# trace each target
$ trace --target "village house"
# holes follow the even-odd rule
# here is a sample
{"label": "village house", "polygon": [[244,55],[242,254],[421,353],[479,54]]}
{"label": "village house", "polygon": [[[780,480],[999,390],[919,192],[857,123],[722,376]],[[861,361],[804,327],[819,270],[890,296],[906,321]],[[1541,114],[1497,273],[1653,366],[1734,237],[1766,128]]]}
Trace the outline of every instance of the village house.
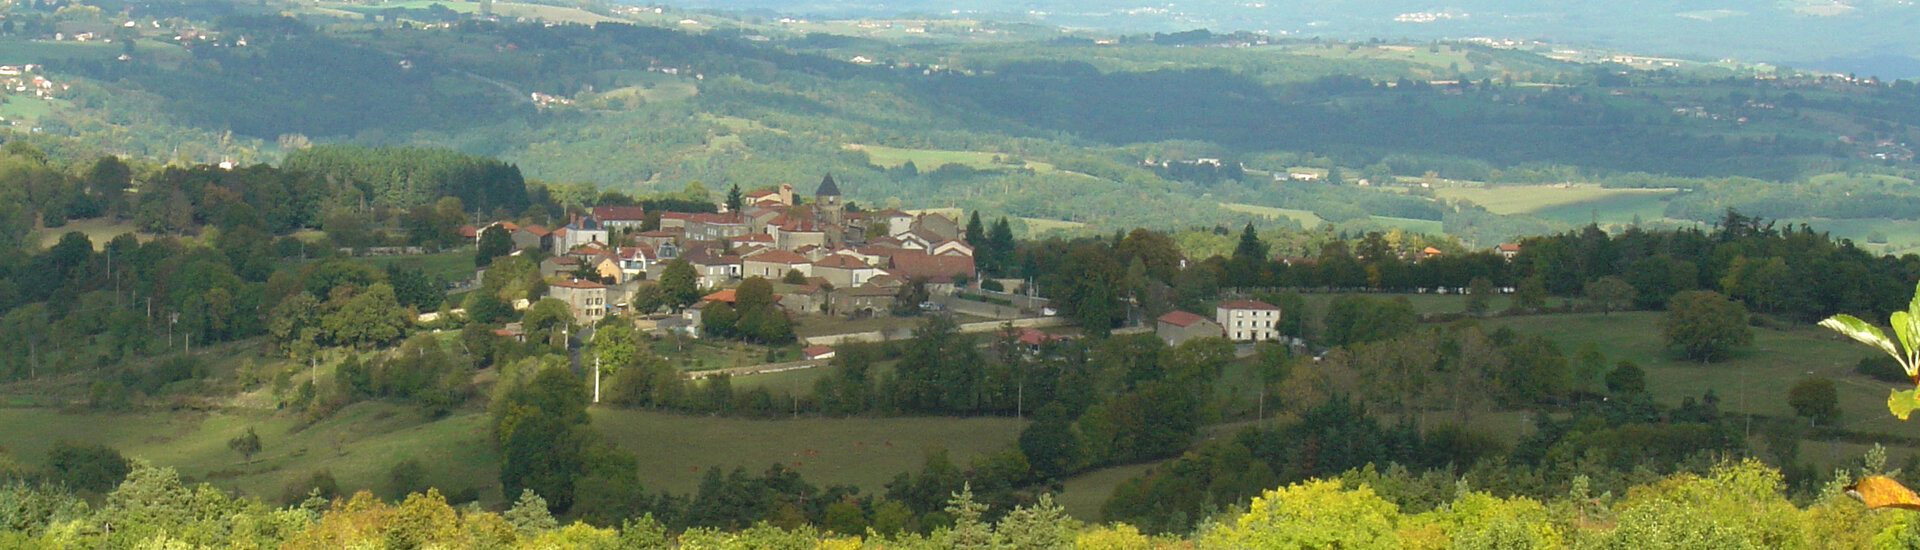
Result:
{"label": "village house", "polygon": [[570,256],[552,256],[540,261],[539,270],[542,277],[569,276],[577,271],[580,265],[580,260]]}
{"label": "village house", "polygon": [[810,284],[796,285],[778,284],[775,289],[780,290],[778,303],[784,309],[792,313],[804,314],[822,312],[822,306],[827,305],[828,292],[820,286]]}
{"label": "village house", "polygon": [[832,311],[838,314],[854,317],[868,317],[887,314],[891,310],[898,292],[898,288],[868,284],[848,289],[836,290],[831,295]]}
{"label": "village house", "polygon": [[1518,254],[1521,250],[1521,246],[1516,243],[1501,243],[1495,249],[1496,253],[1504,259],[1511,262]]}
{"label": "village house", "polygon": [[1237,341],[1265,341],[1279,339],[1278,324],[1282,313],[1280,307],[1254,300],[1234,300],[1221,303],[1216,308],[1216,323],[1223,329],[1230,339]]}
{"label": "village house", "polygon": [[1189,340],[1211,337],[1225,337],[1225,332],[1220,324],[1197,314],[1176,310],[1161,316],[1156,320],[1156,335],[1170,346],[1176,346]]}
{"label": "village house", "polygon": [[646,218],[644,206],[596,206],[591,209],[592,217],[599,221],[600,225],[609,230],[616,230],[628,232],[637,232],[644,226]]}
{"label": "village house", "polygon": [[671,231],[676,238],[678,238],[685,235],[685,229],[690,221],[698,213],[674,212],[661,212],[659,220],[658,230]]}
{"label": "village house", "polygon": [[781,280],[789,270],[799,270],[804,276],[812,273],[812,263],[798,253],[779,249],[767,249],[742,258],[742,277],[758,276],[771,280]]}
{"label": "village house", "polygon": [[806,360],[814,361],[827,360],[832,359],[836,354],[835,348],[823,345],[814,345],[802,348],[802,353]]}
{"label": "village house", "polygon": [[732,214],[701,213],[692,215],[687,218],[682,237],[688,240],[720,242],[729,238],[748,234],[748,227],[739,216]]}
{"label": "village house", "polygon": [[685,257],[694,268],[698,277],[697,284],[703,287],[718,287],[740,278],[742,267],[741,260],[738,256],[717,254],[710,250],[703,250],[702,253],[689,255]]}
{"label": "village house", "polygon": [[889,256],[887,266],[888,272],[906,278],[924,278],[933,283],[951,284],[958,277],[972,278],[976,275],[974,259],[969,256],[937,256],[918,251],[902,251]]}
{"label": "village house", "polygon": [[916,217],[913,223],[912,232],[919,233],[925,236],[930,244],[948,240],[958,239],[961,235],[960,226],[956,221],[939,213],[926,213]]}
{"label": "village house", "polygon": [[912,230],[914,217],[910,214],[897,209],[889,208],[881,211],[870,213],[869,218],[875,223],[884,223],[887,230],[886,235],[896,237]]}
{"label": "village house", "polygon": [[675,243],[680,236],[680,232],[669,230],[653,230],[636,234],[632,236],[632,241],[637,244],[643,244],[653,246],[657,250],[662,246]]}
{"label": "village house", "polygon": [[1074,339],[1069,335],[1052,334],[1030,327],[1021,327],[1019,328],[1011,328],[998,334],[1003,338],[1009,338],[1022,351],[1030,355],[1040,355],[1047,344]]}
{"label": "village house", "polygon": [[784,216],[773,219],[767,230],[775,240],[774,246],[786,250],[795,250],[803,246],[826,246],[828,242],[828,234],[818,221],[794,216]]}
{"label": "village house", "polygon": [[865,283],[874,277],[885,272],[854,256],[845,254],[831,254],[813,262],[811,270],[812,274],[823,279],[837,288],[851,288]]}
{"label": "village house", "polygon": [[598,321],[607,314],[607,286],[597,282],[575,279],[567,279],[550,283],[548,295],[566,303],[577,321],[584,324]]}
{"label": "village house", "polygon": [[785,206],[763,205],[743,208],[743,217],[747,224],[750,233],[766,233],[771,222],[785,213]]}
{"label": "village house", "polygon": [[551,236],[552,248],[552,253],[556,255],[568,252],[579,246],[591,243],[603,245],[610,242],[608,233],[593,216],[581,216],[576,218],[566,226],[553,232]]}

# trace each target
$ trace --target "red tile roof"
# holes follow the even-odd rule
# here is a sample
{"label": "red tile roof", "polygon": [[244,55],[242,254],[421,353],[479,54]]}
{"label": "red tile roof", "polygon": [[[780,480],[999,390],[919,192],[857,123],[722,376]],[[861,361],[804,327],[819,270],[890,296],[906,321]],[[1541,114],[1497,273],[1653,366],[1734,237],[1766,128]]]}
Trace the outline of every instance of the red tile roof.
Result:
{"label": "red tile roof", "polygon": [[816,267],[821,267],[845,269],[856,269],[869,267],[865,262],[847,255],[837,254],[833,254],[825,257],[817,261],[813,262]]}
{"label": "red tile roof", "polygon": [[529,225],[519,229],[525,230],[537,236],[546,236],[553,232],[539,225]]}
{"label": "red tile roof", "polygon": [[1502,243],[1497,246],[1497,250],[1504,252],[1520,252],[1521,246],[1517,243]]}
{"label": "red tile roof", "polygon": [[747,260],[772,263],[794,265],[811,263],[807,258],[797,253],[789,251],[776,249],[770,249],[752,255],[746,258]]}
{"label": "red tile roof", "polygon": [[1217,308],[1224,309],[1247,310],[1281,310],[1278,306],[1259,301],[1251,300],[1234,300],[1219,304]]}
{"label": "red tile roof", "polygon": [[1199,315],[1190,312],[1175,310],[1159,317],[1158,321],[1182,327],[1186,327],[1198,322],[1209,320]]}
{"label": "red tile roof", "polygon": [[890,272],[907,277],[925,277],[931,279],[960,275],[975,276],[975,264],[973,258],[964,256],[934,256],[916,250],[894,254],[890,259]]}
{"label": "red tile roof", "polygon": [[596,206],[591,209],[593,216],[602,222],[615,221],[643,221],[645,217],[645,209],[641,206]]}
{"label": "red tile roof", "polygon": [[702,297],[702,300],[711,301],[723,302],[731,304],[736,302],[736,298],[735,289],[730,288],[714,292]]}
{"label": "red tile roof", "polygon": [[834,349],[828,346],[820,345],[804,347],[802,351],[805,356],[810,359],[818,358],[825,355],[834,353]]}
{"label": "red tile roof", "polygon": [[774,242],[774,238],[770,234],[764,233],[751,233],[743,235],[731,237],[727,240],[738,243],[749,242],[756,242],[769,243]]}

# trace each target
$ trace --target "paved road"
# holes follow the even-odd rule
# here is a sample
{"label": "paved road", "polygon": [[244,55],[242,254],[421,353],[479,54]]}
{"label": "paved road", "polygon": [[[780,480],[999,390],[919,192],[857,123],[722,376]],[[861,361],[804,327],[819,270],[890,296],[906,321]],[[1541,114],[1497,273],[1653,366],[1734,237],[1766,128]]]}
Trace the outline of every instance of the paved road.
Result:
{"label": "paved road", "polygon": [[803,360],[798,361],[775,363],[766,363],[741,367],[690,371],[682,375],[689,379],[699,379],[718,374],[727,374],[735,377],[754,374],[771,373],[812,368],[827,365],[828,360]]}

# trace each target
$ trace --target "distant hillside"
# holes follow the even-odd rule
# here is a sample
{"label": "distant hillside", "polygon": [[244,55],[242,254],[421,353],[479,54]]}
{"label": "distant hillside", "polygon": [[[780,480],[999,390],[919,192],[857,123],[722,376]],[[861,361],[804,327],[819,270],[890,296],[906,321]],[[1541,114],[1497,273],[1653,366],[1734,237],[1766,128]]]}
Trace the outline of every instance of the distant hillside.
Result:
{"label": "distant hillside", "polygon": [[1205,28],[1218,32],[1255,31],[1279,35],[1363,40],[1371,38],[1427,40],[1479,37],[1541,40],[1710,59],[1732,57],[1894,78],[1920,77],[1920,46],[1909,39],[1920,17],[1920,6],[1893,0],[1739,2],[1726,0],[1583,2],[1538,2],[1519,0],[1466,0],[1439,4],[1412,0],[1337,0],[1310,2],[1253,2],[1210,0],[1153,6],[1113,0],[982,0],[955,11],[950,3],[910,0],[890,2],[847,2],[763,0],[675,0],[667,4],[692,8],[754,10],[832,18],[885,17],[915,13],[948,13],[1020,20],[1121,33],[1174,32]]}

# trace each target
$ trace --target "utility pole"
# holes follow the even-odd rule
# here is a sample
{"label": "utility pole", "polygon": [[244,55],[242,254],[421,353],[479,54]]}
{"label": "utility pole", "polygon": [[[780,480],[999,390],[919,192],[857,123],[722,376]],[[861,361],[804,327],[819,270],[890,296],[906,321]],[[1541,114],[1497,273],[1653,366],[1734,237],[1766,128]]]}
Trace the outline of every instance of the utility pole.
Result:
{"label": "utility pole", "polygon": [[600,354],[596,351],[594,366],[594,372],[593,403],[597,405],[600,401],[601,390],[600,392],[601,371]]}

